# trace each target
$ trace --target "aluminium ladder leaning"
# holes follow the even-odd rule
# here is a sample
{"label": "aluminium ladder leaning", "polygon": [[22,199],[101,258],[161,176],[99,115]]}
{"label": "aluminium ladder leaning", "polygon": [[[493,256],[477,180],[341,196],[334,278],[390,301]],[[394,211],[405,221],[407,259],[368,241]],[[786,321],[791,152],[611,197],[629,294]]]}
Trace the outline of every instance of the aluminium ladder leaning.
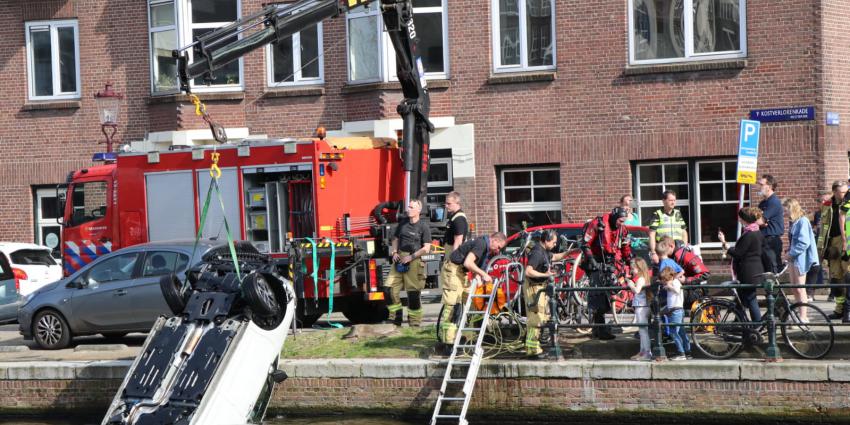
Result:
{"label": "aluminium ladder leaning", "polygon": [[[431,425],[435,425],[441,420],[464,425],[468,424],[465,418],[472,395],[480,364],[483,357],[482,344],[489,320],[489,313],[492,308],[498,289],[501,284],[501,279],[494,279],[492,289],[489,293],[477,294],[478,288],[487,286],[478,279],[474,279],[470,289],[470,294],[464,304],[463,314],[454,339],[454,344],[447,364],[445,373],[432,417]],[[461,344],[463,333],[469,331],[477,331],[477,337],[473,345],[468,340]],[[458,349],[468,349],[473,348],[471,359],[457,360]],[[444,403],[450,403],[450,406],[454,406],[458,403],[462,403],[459,413],[448,413],[443,411]],[[473,299],[486,299],[486,308],[482,310],[471,310],[474,306]],[[450,385],[456,390],[461,383],[463,396],[448,396],[447,391]],[[468,367],[465,378],[453,377],[452,371],[464,367]],[[479,327],[466,327],[474,316],[481,316]]]}

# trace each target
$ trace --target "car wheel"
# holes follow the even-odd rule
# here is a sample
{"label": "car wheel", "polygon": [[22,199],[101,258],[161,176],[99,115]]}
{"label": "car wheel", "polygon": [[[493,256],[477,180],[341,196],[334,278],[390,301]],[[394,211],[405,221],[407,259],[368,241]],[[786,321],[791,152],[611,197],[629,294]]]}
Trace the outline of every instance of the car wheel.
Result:
{"label": "car wheel", "polygon": [[43,310],[36,315],[32,325],[33,327],[32,331],[35,341],[41,348],[51,350],[61,349],[66,347],[70,344],[71,338],[70,329],[66,321],[59,312],[52,310]]}
{"label": "car wheel", "polygon": [[163,275],[160,279],[160,288],[167,304],[174,315],[179,314],[183,312],[186,306],[189,294],[188,286],[183,283],[176,274],[172,273],[173,274]]}
{"label": "car wheel", "polygon": [[274,316],[280,314],[280,308],[273,290],[266,278],[262,273],[252,273],[245,277],[242,284],[243,292],[243,296],[252,311],[262,316]]}

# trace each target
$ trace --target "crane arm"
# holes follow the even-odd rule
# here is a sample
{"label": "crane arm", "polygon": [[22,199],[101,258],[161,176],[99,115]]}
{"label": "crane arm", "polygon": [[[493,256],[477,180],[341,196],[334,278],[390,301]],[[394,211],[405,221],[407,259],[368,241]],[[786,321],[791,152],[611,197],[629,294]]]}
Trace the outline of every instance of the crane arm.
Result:
{"label": "crane arm", "polygon": [[[401,147],[403,163],[406,175],[405,206],[410,199],[422,199],[426,192],[429,167],[429,156],[430,133],[435,129],[429,119],[430,101],[414,25],[412,0],[301,0],[293,3],[270,5],[255,13],[196,38],[191,44],[174,50],[172,55],[176,58],[181,91],[189,93],[191,89],[190,80],[202,77],[208,84],[214,80],[214,71],[267,44],[274,43],[325,20],[336,17],[356,7],[379,1],[384,23],[397,57],[397,74],[404,98],[397,108],[403,122]],[[189,49],[194,61],[190,61]]]}

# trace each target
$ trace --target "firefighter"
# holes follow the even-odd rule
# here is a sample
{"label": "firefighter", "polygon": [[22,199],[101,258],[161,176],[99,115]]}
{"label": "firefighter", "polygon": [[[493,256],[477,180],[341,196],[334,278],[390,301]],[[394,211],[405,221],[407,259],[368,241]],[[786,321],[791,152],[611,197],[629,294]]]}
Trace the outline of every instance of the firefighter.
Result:
{"label": "firefighter", "polygon": [[396,228],[391,244],[391,254],[393,265],[388,276],[386,286],[390,288],[390,294],[391,304],[387,307],[394,324],[398,326],[402,325],[403,314],[400,293],[403,288],[407,292],[408,302],[408,322],[411,327],[421,327],[422,313],[420,294],[425,285],[425,270],[420,258],[430,251],[431,241],[430,229],[426,223],[420,220],[420,215],[422,207],[421,201],[414,199],[409,202],[406,210],[407,218],[400,221]]}
{"label": "firefighter", "polygon": [[559,253],[555,254],[551,252],[558,243],[558,235],[555,230],[547,229],[542,232],[538,241],[528,255],[523,288],[523,295],[527,308],[526,355],[532,358],[536,358],[543,353],[540,343],[541,325],[549,321],[550,314],[549,309],[549,298],[543,291],[548,281],[554,274],[551,270],[551,262],[563,259],[567,253]]}
{"label": "firefighter", "polygon": [[[582,268],[589,277],[591,287],[614,286],[617,274],[627,272],[626,267],[632,257],[629,234],[624,224],[628,217],[628,213],[623,207],[616,207],[610,213],[589,221],[585,227],[582,247],[583,255]],[[588,307],[592,316],[592,324],[604,324],[604,314],[610,311],[610,303],[607,292],[592,291],[588,295]],[[614,336],[607,327],[593,327],[592,336],[599,339],[613,339]]]}
{"label": "firefighter", "polygon": [[452,251],[468,239],[469,233],[469,227],[466,215],[461,208],[461,197],[458,192],[452,191],[446,195],[445,207],[448,213],[444,242],[445,252],[444,258],[450,257]]}
{"label": "firefighter", "polygon": [[440,328],[440,340],[447,345],[451,345],[454,341],[457,329],[457,323],[462,312],[462,308],[459,304],[464,290],[468,286],[467,275],[470,272],[479,277],[484,283],[491,282],[492,278],[486,271],[487,264],[491,256],[496,255],[506,244],[506,236],[500,232],[495,232],[490,235],[466,241],[453,251],[448,260],[444,261],[441,273],[441,282],[443,289],[443,295],[442,302],[444,306],[441,313]]}
{"label": "firefighter", "polygon": [[[684,285],[699,285],[708,281],[710,277],[710,273],[708,269],[705,265],[701,257],[694,253],[691,246],[687,245],[681,245],[675,249],[671,257],[675,262],[681,266],[684,271],[685,280]],[[689,310],[694,302],[705,295],[705,290],[701,288],[685,291],[684,309]]]}
{"label": "firefighter", "polygon": [[[847,225],[846,215],[850,208],[850,202],[847,182],[840,180],[835,180],[832,185],[833,197],[821,207],[821,226],[818,236],[817,245],[819,257],[827,260],[829,284],[848,283],[850,279],[850,274],[847,274],[850,257],[847,250]],[[850,309],[844,309],[846,298],[846,288],[834,288],[830,295],[834,294],[835,304],[834,312],[830,315],[830,319],[841,319],[845,322],[850,321]]]}

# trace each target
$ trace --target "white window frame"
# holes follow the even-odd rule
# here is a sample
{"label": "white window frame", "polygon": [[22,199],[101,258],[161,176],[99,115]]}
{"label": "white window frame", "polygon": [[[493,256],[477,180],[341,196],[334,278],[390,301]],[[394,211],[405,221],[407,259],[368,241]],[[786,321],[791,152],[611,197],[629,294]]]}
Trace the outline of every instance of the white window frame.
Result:
{"label": "white window frame", "polygon": [[694,28],[693,19],[693,0],[679,0],[684,2],[684,58],[669,58],[645,60],[639,60],[635,59],[634,14],[634,0],[628,0],[628,29],[629,63],[633,65],[645,65],[690,62],[698,61],[743,58],[747,56],[747,31],[746,18],[747,0],[740,0],[739,7],[739,30],[741,51],[732,51],[701,53],[694,53],[693,42],[693,32]]}
{"label": "white window frame", "polygon": [[453,187],[453,172],[452,168],[453,164],[452,158],[437,158],[429,160],[432,168],[436,164],[445,164],[447,167],[447,179],[439,181],[431,181],[427,182],[427,187],[432,188],[449,187]]}
{"label": "white window frame", "polygon": [[385,81],[384,80],[386,74],[382,71],[385,69],[385,54],[379,53],[384,51],[383,46],[375,46],[379,51],[378,77],[359,80],[352,80],[351,63],[351,49],[350,47],[351,41],[349,36],[350,32],[350,20],[361,18],[366,18],[370,16],[376,16],[376,24],[375,31],[378,31],[379,37],[379,43],[383,43],[383,24],[379,7],[379,2],[374,2],[365,6],[359,6],[365,10],[346,13],[346,25],[345,29],[346,45],[346,76],[348,84],[365,84]]}
{"label": "white window frame", "polygon": [[[413,7],[414,14],[437,13],[441,14],[443,53],[443,72],[426,72],[425,76],[427,80],[443,79],[449,79],[449,49],[447,0],[441,0],[441,6],[437,7]],[[384,54],[386,59],[382,61],[384,65],[384,75],[386,75],[385,81],[398,81],[396,65],[397,65],[397,57],[382,20],[382,16],[379,17],[382,34]]]}
{"label": "white window frame", "polygon": [[491,17],[492,39],[493,61],[493,73],[508,72],[520,72],[544,70],[554,70],[557,66],[557,45],[556,10],[555,6],[558,0],[551,0],[552,32],[552,65],[536,66],[528,66],[528,55],[526,19],[526,0],[517,0],[519,17],[520,59],[520,65],[503,65],[501,56],[500,23],[499,0],[491,0]]}
{"label": "white window frame", "polygon": [[[32,21],[25,23],[25,32],[28,78],[28,95],[30,100],[50,100],[79,99],[81,95],[80,64],[80,41],[78,21],[74,20],[54,20]],[[35,95],[35,65],[32,53],[31,28],[47,27],[50,33],[51,43],[51,56],[53,95],[41,96]],[[73,27],[76,65],[76,92],[61,92],[61,74],[59,68],[59,45],[57,28]]]}
{"label": "white window frame", "polygon": [[[37,188],[35,191],[36,202],[35,206],[36,210],[34,215],[35,225],[36,227],[35,244],[41,245],[44,238],[44,227],[59,227],[59,244],[55,249],[59,252],[59,256],[53,258],[60,259],[62,250],[61,241],[63,225],[58,222],[55,218],[46,218],[42,217],[42,205],[45,198],[58,197],[57,188]],[[59,210],[58,213],[60,218],[62,217],[63,211]],[[59,202],[57,198],[57,203]]]}
{"label": "white window frame", "polygon": [[[218,28],[233,23],[231,22],[222,22],[195,24],[191,22],[192,0],[173,0],[176,14],[175,25],[177,33],[177,43],[178,47],[189,44],[193,39],[193,30],[200,29]],[[192,91],[200,93],[207,92],[238,92],[244,90],[245,80],[244,65],[243,58],[238,58],[239,70],[239,84],[219,84],[208,86],[204,84],[196,85],[193,80],[189,81]],[[149,60],[152,62],[150,67],[151,95],[173,94],[178,91],[164,91],[154,92],[153,81],[155,76],[154,71],[152,44],[149,36],[156,30],[162,30],[169,27],[150,28],[150,16],[148,16]],[[236,19],[242,18],[242,0],[236,0]],[[169,1],[147,0],[148,15],[150,15],[150,5],[165,3]],[[190,63],[193,59],[193,52],[191,48],[187,52]]]}
{"label": "white window frame", "polygon": [[[726,167],[730,166],[737,167],[735,159],[729,159],[725,160],[719,159],[717,160],[696,161],[695,180],[696,208],[695,215],[698,226],[694,226],[695,234],[691,241],[697,243],[700,247],[713,248],[721,248],[721,242],[708,242],[704,243],[700,242],[702,238],[702,228],[701,224],[702,216],[700,205],[713,205],[738,204],[738,193],[732,194],[731,199],[725,187],[729,183],[737,183],[735,177],[728,181],[726,178]],[[700,186],[704,183],[711,184],[723,184],[724,201],[703,201],[701,198]],[[710,164],[723,164],[722,176],[722,180],[700,180],[699,177],[700,166]],[[748,206],[750,202],[746,197],[743,205]],[[733,247],[736,243],[732,241],[728,244]]]}
{"label": "white window frame", "polygon": [[274,82],[274,59],[273,44],[267,45],[265,49],[267,82],[268,87],[280,87],[310,85],[319,85],[324,84],[324,62],[323,39],[323,33],[322,22],[316,25],[317,32],[318,48],[318,67],[319,71],[318,78],[303,78],[301,71],[301,51],[300,32],[293,33],[291,38],[293,57],[293,81],[288,81]]}
{"label": "white window frame", "polygon": [[[179,85],[178,76],[174,75],[177,87],[173,90],[156,90],[156,77],[158,74],[158,68],[155,56],[153,41],[153,34],[158,32],[175,31],[175,38],[178,45],[174,47],[177,48],[180,44],[179,17],[178,10],[180,0],[149,0],[147,9],[149,34],[150,73],[151,94],[161,95],[178,93],[180,89]],[[151,26],[152,21],[151,8],[157,5],[166,4],[168,3],[173,4],[174,12],[174,25],[154,27]]]}
{"label": "white window frame", "polygon": [[[691,201],[692,194],[691,181],[666,181],[665,165],[685,165],[687,168],[687,175],[689,180],[691,175],[691,170],[689,162],[685,161],[671,161],[667,162],[650,162],[637,164],[635,168],[635,184],[637,188],[633,197],[638,201],[639,207],[637,212],[642,221],[644,218],[641,213],[640,209],[645,208],[659,208],[663,207],[663,200],[643,200],[641,197],[641,187],[657,187],[659,195],[667,190],[667,185],[676,186],[687,185],[689,189],[689,197],[682,199],[677,191],[676,207],[688,207],[689,212],[692,210]],[[660,183],[640,183],[640,171],[642,167],[648,167],[651,166],[661,166],[661,170],[662,174]],[[689,217],[684,217],[688,225],[689,241],[694,241],[691,234],[690,230],[693,223],[690,223]]]}
{"label": "white window frame", "polygon": [[[346,13],[346,49],[347,79],[348,84],[363,84],[379,82],[394,82],[399,80],[396,74],[396,62],[397,58],[384,25],[382,15],[377,6],[378,2],[369,5],[365,12]],[[379,65],[379,77],[374,79],[356,80],[351,80],[350,55],[349,23],[351,19],[373,16],[377,16],[377,27],[375,31],[379,31],[380,54]],[[441,7],[414,7],[414,15],[418,13],[441,13],[443,53],[443,72],[425,72],[425,80],[448,79],[450,66],[449,61],[448,11],[447,0],[441,0]]]}
{"label": "white window frame", "polygon": [[[558,211],[561,215],[563,221],[564,215],[562,209],[562,201],[556,201],[534,202],[534,188],[551,188],[555,187],[561,190],[561,184],[553,185],[534,185],[533,172],[538,171],[557,171],[560,176],[560,171],[559,167],[528,167],[526,168],[508,168],[504,169],[499,172],[499,196],[500,194],[499,204],[501,223],[500,227],[503,232],[507,232],[507,221],[506,217],[507,213],[512,212],[547,211]],[[529,202],[521,202],[509,203],[505,201],[505,189],[521,189],[524,188],[530,188],[533,199]],[[513,186],[505,186],[505,173],[510,173],[512,172],[528,172],[532,174],[531,185]]]}

